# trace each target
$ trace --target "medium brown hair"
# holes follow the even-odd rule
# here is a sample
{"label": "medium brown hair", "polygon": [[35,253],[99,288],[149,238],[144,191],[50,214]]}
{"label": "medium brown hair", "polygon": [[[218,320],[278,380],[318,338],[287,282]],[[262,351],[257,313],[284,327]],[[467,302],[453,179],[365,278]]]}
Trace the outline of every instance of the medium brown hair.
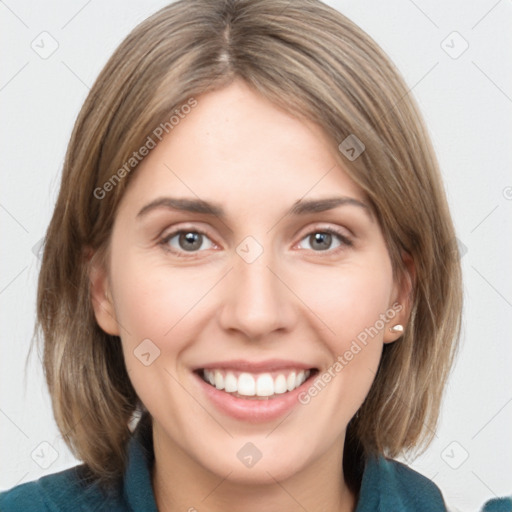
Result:
{"label": "medium brown hair", "polygon": [[[294,116],[317,123],[335,148],[351,134],[363,142],[366,149],[352,162],[339,152],[340,163],[371,200],[387,244],[396,279],[402,279],[407,272],[402,255],[408,252],[415,268],[411,313],[403,336],[395,343],[385,345],[379,369],[368,396],[350,425],[348,440],[359,444],[365,452],[395,456],[405,449],[430,442],[437,421],[443,388],[451,365],[459,335],[462,298],[460,266],[456,240],[434,151],[414,100],[401,76],[379,46],[363,31],[337,11],[316,0],[182,0],[165,7],[135,28],[119,46],[96,80],[78,116],[65,157],[60,191],[47,233],[38,286],[37,317],[44,344],[44,366],[57,424],[71,451],[82,460],[101,483],[112,482],[123,473],[132,417],[142,406],[127,375],[119,338],[102,332],[96,321],[90,299],[88,248],[96,257],[105,257],[117,208],[135,168],[123,173],[119,171],[161,123],[165,123],[176,109],[202,94],[226,86],[235,78],[243,79],[251,88]],[[96,192],[116,174],[119,179],[100,199]]]}

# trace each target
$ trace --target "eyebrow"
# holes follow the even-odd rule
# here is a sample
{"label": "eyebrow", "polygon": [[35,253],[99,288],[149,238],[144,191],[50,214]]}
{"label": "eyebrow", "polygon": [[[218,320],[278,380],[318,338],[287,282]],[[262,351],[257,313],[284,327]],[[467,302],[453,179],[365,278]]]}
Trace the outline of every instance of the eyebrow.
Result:
{"label": "eyebrow", "polygon": [[[220,203],[210,202],[199,199],[187,198],[162,197],[156,199],[143,207],[138,213],[136,217],[140,218],[152,211],[161,208],[215,216],[225,220],[226,215],[224,210]],[[350,205],[362,208],[369,216],[372,220],[371,209],[367,204],[354,198],[345,196],[339,196],[327,198],[306,200],[299,200],[295,202],[285,215],[303,215],[331,210],[344,205]]]}

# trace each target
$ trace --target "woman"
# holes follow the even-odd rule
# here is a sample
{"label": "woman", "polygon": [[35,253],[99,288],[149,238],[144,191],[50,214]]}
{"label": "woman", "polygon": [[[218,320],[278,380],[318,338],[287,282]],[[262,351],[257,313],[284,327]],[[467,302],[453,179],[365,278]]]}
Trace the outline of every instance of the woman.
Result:
{"label": "woman", "polygon": [[317,1],[191,1],[172,3],[135,28],[104,67],[79,114],[67,153],[59,196],[47,234],[38,290],[38,318],[44,340],[44,364],[56,421],[71,450],[85,464],[0,494],[0,510],[75,510],[238,510],[437,511],[447,509],[436,484],[391,458],[408,449],[426,446],[435,430],[442,392],[458,340],[461,308],[461,275],[455,236],[434,153],[415,103],[398,72],[375,42],[341,14]]}

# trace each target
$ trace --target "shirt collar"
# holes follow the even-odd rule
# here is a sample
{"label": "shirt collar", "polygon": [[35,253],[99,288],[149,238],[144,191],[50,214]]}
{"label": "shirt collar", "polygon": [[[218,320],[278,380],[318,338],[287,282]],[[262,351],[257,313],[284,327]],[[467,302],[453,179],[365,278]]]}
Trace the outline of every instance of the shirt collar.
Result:
{"label": "shirt collar", "polygon": [[446,506],[441,493],[435,484],[426,477],[397,461],[380,456],[369,456],[366,460],[356,512],[386,512],[390,511],[399,512],[441,512],[446,511]]}
{"label": "shirt collar", "polygon": [[137,426],[128,444],[128,459],[124,477],[123,490],[124,498],[129,506],[133,511],[158,512],[153,492],[151,475],[154,459],[151,423],[142,419]]}

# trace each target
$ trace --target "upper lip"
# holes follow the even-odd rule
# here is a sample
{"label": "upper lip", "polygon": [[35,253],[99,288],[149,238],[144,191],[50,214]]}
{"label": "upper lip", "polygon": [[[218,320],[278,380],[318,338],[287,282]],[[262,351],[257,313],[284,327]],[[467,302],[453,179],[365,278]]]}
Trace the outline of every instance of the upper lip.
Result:
{"label": "upper lip", "polygon": [[289,369],[302,369],[306,370],[314,368],[311,364],[304,363],[296,361],[279,359],[265,360],[256,362],[239,359],[235,360],[220,361],[209,363],[199,366],[194,369],[196,371],[202,369],[222,369],[220,368],[230,369],[255,373],[262,372],[268,372]]}

